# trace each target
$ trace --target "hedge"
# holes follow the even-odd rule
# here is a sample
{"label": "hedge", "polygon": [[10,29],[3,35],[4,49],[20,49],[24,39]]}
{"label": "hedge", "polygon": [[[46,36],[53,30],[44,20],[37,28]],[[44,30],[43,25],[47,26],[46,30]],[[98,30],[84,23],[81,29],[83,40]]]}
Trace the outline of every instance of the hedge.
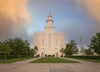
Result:
{"label": "hedge", "polygon": [[[19,58],[19,56],[17,55],[7,55],[7,59],[12,59]],[[20,58],[23,58],[32,57],[32,56],[20,55]],[[0,59],[4,59],[4,55],[0,55]]]}
{"label": "hedge", "polygon": [[64,57],[74,58],[87,59],[100,60],[100,56],[66,56]]}

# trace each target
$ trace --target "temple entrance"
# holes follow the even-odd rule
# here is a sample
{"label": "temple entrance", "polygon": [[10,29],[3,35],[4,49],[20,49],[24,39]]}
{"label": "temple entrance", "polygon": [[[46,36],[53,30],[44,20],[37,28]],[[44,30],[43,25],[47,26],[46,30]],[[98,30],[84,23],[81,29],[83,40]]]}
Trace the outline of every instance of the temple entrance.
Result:
{"label": "temple entrance", "polygon": [[55,56],[56,54],[56,57],[60,57],[58,55],[58,52],[56,52]]}
{"label": "temple entrance", "polygon": [[42,51],[41,56],[42,57],[44,57],[44,53]]}

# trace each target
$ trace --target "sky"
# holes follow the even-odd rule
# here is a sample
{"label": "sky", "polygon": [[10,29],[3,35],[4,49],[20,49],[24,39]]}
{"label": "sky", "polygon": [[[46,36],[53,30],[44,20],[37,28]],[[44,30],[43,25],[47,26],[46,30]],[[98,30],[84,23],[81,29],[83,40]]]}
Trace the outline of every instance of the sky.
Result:
{"label": "sky", "polygon": [[35,32],[44,32],[44,28],[47,24],[46,23],[47,17],[50,10],[54,21],[54,24],[53,24],[56,28],[56,32],[65,32],[66,38],[66,43],[67,43],[71,40],[75,40],[79,46],[80,42],[80,36],[82,40],[82,46],[86,46],[85,47],[90,43],[90,39],[94,36],[95,36],[96,32],[100,32],[100,0],[0,0],[0,41],[2,41],[11,38],[20,37],[24,39],[24,40],[28,40],[30,42],[30,46],[33,47],[34,35]]}

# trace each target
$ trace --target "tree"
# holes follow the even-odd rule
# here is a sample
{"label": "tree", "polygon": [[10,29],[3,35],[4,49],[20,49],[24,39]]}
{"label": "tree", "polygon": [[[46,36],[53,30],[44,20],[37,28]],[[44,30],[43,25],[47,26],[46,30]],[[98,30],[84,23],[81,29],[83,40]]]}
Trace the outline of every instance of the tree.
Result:
{"label": "tree", "polygon": [[59,51],[63,54],[60,56],[63,56],[64,52],[65,49],[63,48]]}
{"label": "tree", "polygon": [[33,50],[34,50],[34,55],[37,53],[38,49],[38,47],[36,45]]}
{"label": "tree", "polygon": [[34,56],[36,52],[35,53],[34,49],[30,49],[30,50],[29,54],[33,56]]}
{"label": "tree", "polygon": [[67,44],[64,52],[66,56],[67,55],[73,55],[73,49],[72,49],[70,44]]}
{"label": "tree", "polygon": [[8,56],[10,54],[12,50],[11,47],[10,48],[8,44],[3,44],[1,45],[0,46],[0,53],[3,53],[4,54],[5,62],[7,58],[7,54]]}
{"label": "tree", "polygon": [[96,36],[92,37],[91,42],[89,46],[89,48],[93,49],[95,53],[99,54],[100,56],[100,33],[96,33]]}
{"label": "tree", "polygon": [[30,51],[30,47],[28,46],[30,45],[28,41],[26,40],[25,39],[24,46],[24,52],[27,56],[28,55]]}
{"label": "tree", "polygon": [[76,54],[78,51],[77,45],[75,41],[76,40],[71,40],[70,43],[70,45],[73,50],[73,54]]}
{"label": "tree", "polygon": [[94,54],[92,50],[89,48],[90,49],[85,49],[84,52],[86,55],[93,55]]}
{"label": "tree", "polygon": [[23,49],[25,49],[24,46],[24,41],[20,38],[15,38],[13,42],[13,45],[15,53],[19,56],[20,59],[20,55],[22,55],[23,54],[25,50]]}
{"label": "tree", "polygon": [[64,52],[66,56],[67,55],[72,55],[77,53],[78,51],[77,45],[74,40],[71,40],[70,43],[67,44]]}

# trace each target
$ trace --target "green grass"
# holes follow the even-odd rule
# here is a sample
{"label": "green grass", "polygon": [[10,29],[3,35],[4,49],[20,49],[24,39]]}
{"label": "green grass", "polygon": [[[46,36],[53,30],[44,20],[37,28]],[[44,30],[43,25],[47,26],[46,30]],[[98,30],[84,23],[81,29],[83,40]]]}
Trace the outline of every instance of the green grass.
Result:
{"label": "green grass", "polygon": [[68,60],[55,57],[45,57],[31,62],[29,63],[77,63],[79,62]]}
{"label": "green grass", "polygon": [[33,58],[34,57],[29,57],[31,58],[22,58],[18,59],[20,58],[14,59],[7,59],[6,61],[2,60],[0,60],[0,64],[7,64],[16,62],[25,60]]}
{"label": "green grass", "polygon": [[87,59],[79,58],[67,57],[68,58],[76,59],[86,61],[98,63],[100,63],[100,60],[92,59]]}

